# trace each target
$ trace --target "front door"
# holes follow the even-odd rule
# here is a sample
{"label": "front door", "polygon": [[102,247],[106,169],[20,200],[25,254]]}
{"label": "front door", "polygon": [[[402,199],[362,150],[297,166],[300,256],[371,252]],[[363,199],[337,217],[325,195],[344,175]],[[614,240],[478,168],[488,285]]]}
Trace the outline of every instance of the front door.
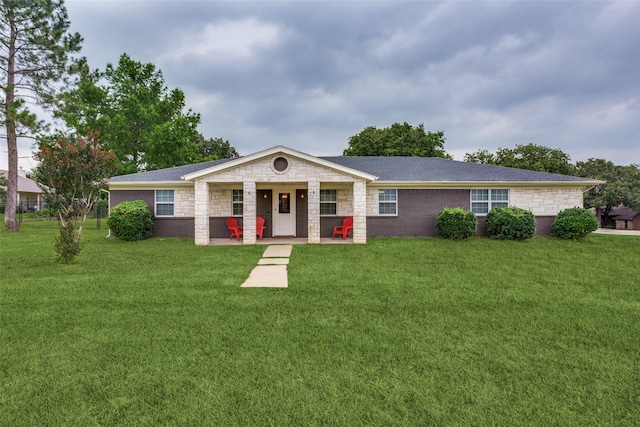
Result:
{"label": "front door", "polygon": [[290,188],[281,189],[275,188],[273,191],[273,205],[272,209],[273,229],[273,236],[296,236],[296,194],[295,189],[288,189]]}

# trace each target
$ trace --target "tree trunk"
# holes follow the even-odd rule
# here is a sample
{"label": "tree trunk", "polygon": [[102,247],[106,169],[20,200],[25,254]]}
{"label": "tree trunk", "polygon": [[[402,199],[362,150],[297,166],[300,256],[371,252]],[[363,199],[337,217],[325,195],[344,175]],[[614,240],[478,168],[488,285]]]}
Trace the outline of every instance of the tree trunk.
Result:
{"label": "tree trunk", "polygon": [[11,22],[11,33],[9,43],[7,70],[7,79],[5,112],[7,136],[8,160],[8,167],[7,188],[5,212],[5,229],[11,231],[18,231],[18,225],[16,217],[17,199],[18,194],[17,190],[18,178],[18,156],[17,147],[16,120],[14,108],[15,74],[15,64],[14,60],[15,52],[15,40],[17,36],[17,29]]}
{"label": "tree trunk", "polygon": [[[613,206],[611,205],[606,205],[602,212],[602,218],[603,226],[609,226],[608,222],[609,218],[609,215],[611,211]],[[613,227],[615,228],[615,223],[614,221]]]}

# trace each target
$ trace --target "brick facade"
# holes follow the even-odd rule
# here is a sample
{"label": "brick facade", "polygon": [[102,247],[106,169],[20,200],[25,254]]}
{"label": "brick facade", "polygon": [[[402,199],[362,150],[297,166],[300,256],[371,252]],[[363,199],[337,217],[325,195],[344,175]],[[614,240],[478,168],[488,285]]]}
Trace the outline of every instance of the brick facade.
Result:
{"label": "brick facade", "polygon": [[[377,189],[368,192],[368,200],[367,233],[369,237],[378,236],[414,236],[418,237],[435,236],[435,221],[438,213],[447,207],[460,207],[468,210],[470,203],[470,190],[456,189],[397,189],[397,216],[382,216],[378,215]],[[370,195],[375,192],[375,198]],[[375,199],[374,206],[371,205]]]}

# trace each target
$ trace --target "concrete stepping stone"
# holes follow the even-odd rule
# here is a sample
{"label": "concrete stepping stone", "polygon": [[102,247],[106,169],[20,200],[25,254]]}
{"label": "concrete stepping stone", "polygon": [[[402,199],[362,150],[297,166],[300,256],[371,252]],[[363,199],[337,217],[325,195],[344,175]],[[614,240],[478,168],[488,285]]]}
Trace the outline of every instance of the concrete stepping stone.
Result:
{"label": "concrete stepping stone", "polygon": [[258,265],[254,268],[245,282],[240,287],[277,287],[284,288],[288,287],[288,282],[287,267],[292,249],[292,245],[269,245],[265,251],[262,258],[258,261]]}
{"label": "concrete stepping stone", "polygon": [[286,265],[259,265],[254,268],[245,282],[240,287],[275,287],[284,288],[288,287],[288,282]]}
{"label": "concrete stepping stone", "polygon": [[273,257],[278,258],[288,258],[291,253],[293,245],[269,245],[263,254],[263,258],[269,258]]}
{"label": "concrete stepping stone", "polygon": [[259,266],[260,265],[287,265],[289,262],[289,258],[263,258],[258,261]]}

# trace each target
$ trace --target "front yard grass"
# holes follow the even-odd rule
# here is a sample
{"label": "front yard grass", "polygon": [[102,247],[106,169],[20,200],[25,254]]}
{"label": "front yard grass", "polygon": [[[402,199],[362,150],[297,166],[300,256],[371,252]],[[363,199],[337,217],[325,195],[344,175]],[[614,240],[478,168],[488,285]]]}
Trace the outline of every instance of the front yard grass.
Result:
{"label": "front yard grass", "polygon": [[246,289],[240,287],[267,246],[196,247],[191,239],[154,239],[133,243],[104,238],[108,230],[88,222],[81,254],[72,265],[56,264],[53,249],[56,221],[24,222],[19,233],[0,232],[0,425],[128,425],[587,425],[634,426],[640,422],[640,237],[591,235],[582,243],[540,237],[522,243],[475,238],[463,242],[434,239],[370,239],[367,245],[295,245],[289,262],[289,289]]}

